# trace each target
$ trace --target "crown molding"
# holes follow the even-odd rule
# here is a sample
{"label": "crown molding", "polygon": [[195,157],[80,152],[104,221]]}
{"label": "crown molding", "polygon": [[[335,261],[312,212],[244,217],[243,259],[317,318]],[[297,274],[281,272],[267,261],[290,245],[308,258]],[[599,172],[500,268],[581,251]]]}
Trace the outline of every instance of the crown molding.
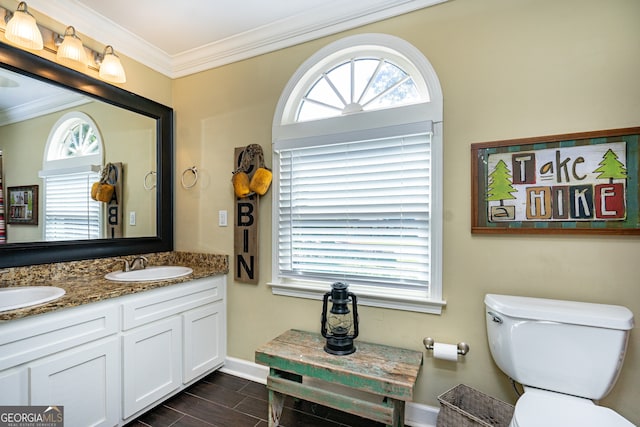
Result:
{"label": "crown molding", "polygon": [[91,100],[84,96],[70,92],[61,91],[60,93],[43,97],[33,101],[12,107],[0,112],[0,126],[6,125],[22,121],[74,107],[88,103]]}
{"label": "crown molding", "polygon": [[[172,58],[167,54],[148,42],[116,23],[75,0],[29,0],[29,8],[32,13],[39,12],[65,25],[73,25],[77,32],[105,45],[112,45],[115,51],[145,65],[150,68],[172,78]],[[96,45],[93,50],[103,51]]]}
{"label": "crown molding", "polygon": [[341,0],[328,1],[322,6],[219,41],[171,56],[112,21],[99,14],[75,0],[29,0],[29,7],[67,25],[73,25],[78,32],[102,43],[113,45],[115,50],[171,78],[178,78],[312,40],[448,1],[449,0],[352,0],[348,2]]}
{"label": "crown molding", "polygon": [[340,0],[328,2],[321,8],[316,8],[305,13],[283,19],[273,23],[175,56],[173,63],[172,77],[179,77],[238,61],[330,35],[444,2],[449,0],[370,0],[346,2]]}

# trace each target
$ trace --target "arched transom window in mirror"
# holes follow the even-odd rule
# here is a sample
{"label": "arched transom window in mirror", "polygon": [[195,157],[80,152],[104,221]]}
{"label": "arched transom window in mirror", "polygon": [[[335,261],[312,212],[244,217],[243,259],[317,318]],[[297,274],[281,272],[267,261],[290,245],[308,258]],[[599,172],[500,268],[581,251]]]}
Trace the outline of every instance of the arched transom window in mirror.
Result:
{"label": "arched transom window in mirror", "polygon": [[78,117],[74,114],[71,118],[64,119],[63,123],[56,127],[52,142],[47,151],[47,160],[57,160],[81,157],[87,158],[87,156],[98,155],[101,153],[101,144],[99,136],[91,123],[82,117]]}
{"label": "arched transom window in mirror", "polygon": [[103,158],[103,147],[101,135],[95,122],[86,114],[79,112],[71,112],[62,116],[51,129],[43,157],[43,169],[40,174],[44,181],[44,241],[51,241],[93,239],[101,237],[101,204],[91,199],[90,192],[92,184],[98,180]]}

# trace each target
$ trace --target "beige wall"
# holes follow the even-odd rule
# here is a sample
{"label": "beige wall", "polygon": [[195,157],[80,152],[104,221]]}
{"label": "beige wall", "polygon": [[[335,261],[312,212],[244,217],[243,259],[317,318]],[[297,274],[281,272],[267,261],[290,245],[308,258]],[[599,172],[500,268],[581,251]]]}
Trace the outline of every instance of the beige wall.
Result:
{"label": "beige wall", "polygon": [[[436,396],[456,384],[465,383],[510,402],[515,398],[504,375],[493,364],[486,342],[483,308],[484,293],[491,292],[623,304],[640,316],[638,237],[564,236],[479,236],[470,234],[469,144],[476,142],[640,125],[640,49],[639,2],[635,0],[456,0],[352,31],[175,80],[172,89],[177,118],[176,249],[232,254],[233,228],[217,226],[217,210],[228,210],[232,219],[233,201],[231,182],[233,148],[257,142],[270,151],[272,119],[279,95],[298,66],[320,48],[344,35],[368,32],[387,33],[401,37],[418,47],[435,67],[444,92],[444,295],[448,305],[441,316],[365,307],[361,309],[361,339],[421,350],[425,335],[446,342],[468,341],[472,351],[457,366],[435,360],[427,354],[417,388],[416,401],[437,406]],[[289,328],[319,330],[319,301],[273,296],[267,284],[271,274],[271,203],[268,197],[260,200],[260,282],[258,286],[229,282],[228,355],[253,362],[255,348]],[[632,332],[626,363],[614,392],[603,402],[634,422],[640,424],[640,333]],[[181,189],[178,178],[184,169],[196,165],[202,178],[193,189]]]}

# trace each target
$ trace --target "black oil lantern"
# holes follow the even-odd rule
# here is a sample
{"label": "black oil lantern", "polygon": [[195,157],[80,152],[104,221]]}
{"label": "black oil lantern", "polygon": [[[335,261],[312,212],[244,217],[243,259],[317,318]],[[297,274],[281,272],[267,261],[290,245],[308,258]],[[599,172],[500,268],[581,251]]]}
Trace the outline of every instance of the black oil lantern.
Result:
{"label": "black oil lantern", "polygon": [[[358,325],[357,302],[356,295],[348,291],[348,285],[341,282],[332,283],[332,290],[324,295],[323,300],[323,307],[321,325],[321,333],[323,337],[327,339],[324,349],[327,353],[338,355],[347,355],[356,351],[353,340],[358,336]],[[328,313],[327,310],[329,299],[331,299],[332,307]],[[351,300],[352,311],[350,311],[348,305]]]}

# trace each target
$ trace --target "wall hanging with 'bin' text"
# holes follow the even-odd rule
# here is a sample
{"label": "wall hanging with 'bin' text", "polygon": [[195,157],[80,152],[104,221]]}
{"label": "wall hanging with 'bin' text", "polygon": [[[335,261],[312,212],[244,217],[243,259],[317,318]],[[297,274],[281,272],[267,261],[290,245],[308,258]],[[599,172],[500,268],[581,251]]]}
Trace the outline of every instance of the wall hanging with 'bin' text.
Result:
{"label": "wall hanging with 'bin' text", "polygon": [[[251,194],[245,197],[240,197],[234,196],[235,201],[234,206],[234,281],[252,284],[258,284],[259,279],[258,260],[258,216],[259,198],[257,194]],[[243,153],[246,147],[237,147],[234,151],[234,164],[236,169],[242,162]],[[251,178],[258,167],[253,163],[248,166],[246,172]]]}
{"label": "wall hanging with 'bin' text", "polygon": [[471,144],[472,210],[471,233],[584,233],[607,234],[640,234],[640,192],[638,183],[640,174],[638,149],[640,134],[640,127]]}

